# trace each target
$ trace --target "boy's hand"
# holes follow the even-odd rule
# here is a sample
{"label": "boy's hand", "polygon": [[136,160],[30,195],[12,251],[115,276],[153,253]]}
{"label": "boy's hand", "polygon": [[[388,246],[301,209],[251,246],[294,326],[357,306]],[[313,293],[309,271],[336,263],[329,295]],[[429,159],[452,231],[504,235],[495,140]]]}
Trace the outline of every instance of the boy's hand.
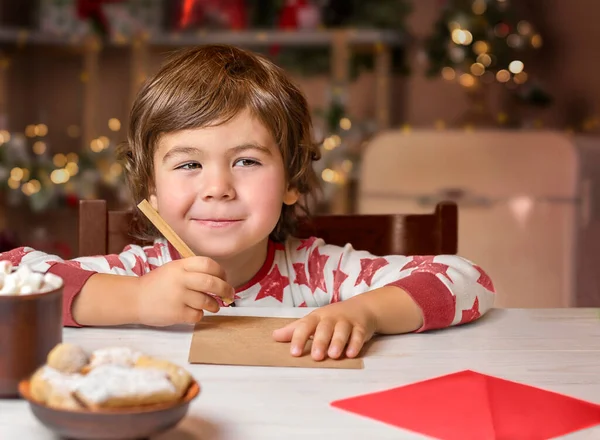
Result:
{"label": "boy's hand", "polygon": [[152,326],[164,326],[182,323],[194,324],[202,319],[205,310],[216,313],[220,308],[218,302],[207,293],[226,298],[233,299],[234,289],[225,280],[225,274],[223,270],[213,259],[196,256],[170,262],[146,274],[139,278],[138,308],[138,319],[141,324]]}
{"label": "boy's hand", "polygon": [[327,305],[312,312],[306,316],[280,329],[276,330],[273,334],[274,339],[279,342],[291,342],[291,354],[295,356],[301,356],[309,337],[313,335],[311,354],[313,358],[318,361],[329,357],[335,359],[339,358],[344,351],[347,357],[353,358],[358,355],[365,342],[371,339],[376,329],[376,319],[360,300],[360,296],[341,302]]}

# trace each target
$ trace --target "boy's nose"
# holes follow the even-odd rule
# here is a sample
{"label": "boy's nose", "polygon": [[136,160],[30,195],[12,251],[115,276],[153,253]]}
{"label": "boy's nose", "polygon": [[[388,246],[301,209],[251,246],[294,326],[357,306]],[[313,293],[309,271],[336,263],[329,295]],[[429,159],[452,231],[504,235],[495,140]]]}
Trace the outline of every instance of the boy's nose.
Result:
{"label": "boy's nose", "polygon": [[233,199],[235,196],[235,191],[230,178],[227,174],[228,173],[214,172],[209,175],[205,174],[205,180],[202,191],[202,198],[206,200],[215,199],[219,200],[224,199]]}

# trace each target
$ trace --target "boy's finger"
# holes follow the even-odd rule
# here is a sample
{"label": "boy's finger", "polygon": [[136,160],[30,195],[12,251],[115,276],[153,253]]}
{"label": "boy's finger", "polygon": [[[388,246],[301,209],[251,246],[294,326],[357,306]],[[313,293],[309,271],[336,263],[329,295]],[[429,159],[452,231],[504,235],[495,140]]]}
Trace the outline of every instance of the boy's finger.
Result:
{"label": "boy's finger", "polygon": [[326,355],[327,349],[330,343],[332,337],[334,333],[334,323],[328,320],[321,320],[317,326],[314,335],[312,345],[311,354],[314,360],[320,361],[324,359]]}
{"label": "boy's finger", "polygon": [[337,323],[332,337],[330,346],[328,352],[328,356],[331,358],[336,359],[340,357],[350,337],[352,329],[352,325],[347,321],[344,320]]}
{"label": "boy's finger", "polygon": [[296,327],[291,340],[291,348],[290,348],[292,356],[301,356],[303,353],[307,342],[310,336],[314,334],[316,328],[318,323],[318,319],[308,317],[304,317],[306,318],[301,319]]}
{"label": "boy's finger", "polygon": [[204,314],[202,310],[189,307],[185,307],[184,311],[183,312],[183,323],[191,324],[195,324],[198,322],[203,318]]}
{"label": "boy's finger", "polygon": [[357,327],[353,327],[350,337],[346,354],[350,358],[356,357],[359,353],[365,341],[365,332]]}
{"label": "boy's finger", "polygon": [[184,295],[183,298],[184,303],[189,307],[193,309],[200,310],[206,310],[215,313],[219,311],[220,307],[216,299],[206,294],[197,291],[191,290],[187,290]]}
{"label": "boy's finger", "polygon": [[184,285],[187,289],[205,293],[215,295],[224,299],[228,299],[232,300],[234,296],[234,289],[224,280],[218,277],[204,273],[190,272],[185,272],[183,281]]}
{"label": "boy's finger", "polygon": [[205,257],[197,256],[192,257],[188,257],[183,260],[183,267],[185,271],[197,273],[202,273],[212,275],[221,279],[225,281],[226,274],[222,267],[215,261],[209,258]]}
{"label": "boy's finger", "polygon": [[297,320],[281,328],[274,330],[273,334],[273,338],[278,342],[290,342],[292,338],[294,332],[300,320]]}

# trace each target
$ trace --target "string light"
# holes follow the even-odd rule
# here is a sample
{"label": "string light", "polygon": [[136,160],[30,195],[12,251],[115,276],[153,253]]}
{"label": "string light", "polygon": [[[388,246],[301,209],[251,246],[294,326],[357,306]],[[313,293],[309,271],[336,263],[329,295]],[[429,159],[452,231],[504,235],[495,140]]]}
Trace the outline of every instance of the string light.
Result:
{"label": "string light", "polygon": [[11,178],[8,179],[7,183],[10,189],[18,189],[20,186],[20,181],[18,180],[16,180],[11,177]]}
{"label": "string light", "polygon": [[485,72],[485,66],[481,63],[476,63],[472,64],[470,69],[472,74],[476,76],[480,76],[484,74]]}
{"label": "string light", "polygon": [[523,71],[524,67],[524,63],[518,60],[515,60],[510,63],[508,68],[511,73],[516,74],[517,74]]}
{"label": "string light", "polygon": [[121,122],[116,118],[110,118],[108,122],[108,126],[110,130],[116,132],[120,130],[121,128]]}
{"label": "string light", "polygon": [[110,144],[110,140],[105,136],[101,136],[97,139],[102,143],[103,149],[107,149],[108,148]]}
{"label": "string light", "polygon": [[501,70],[496,73],[496,78],[498,82],[505,83],[509,81],[511,76],[509,71],[504,69]]}
{"label": "string light", "polygon": [[59,154],[54,155],[53,160],[54,165],[59,168],[60,168],[64,167],[67,163],[67,156],[61,153],[57,153]]}
{"label": "string light", "polygon": [[70,162],[66,164],[65,169],[66,171],[71,177],[76,175],[78,173],[79,169],[78,164],[74,162]]}
{"label": "string light", "polygon": [[28,137],[32,138],[37,136],[37,130],[36,125],[30,124],[32,125],[27,125],[25,129],[25,135]]}
{"label": "string light", "polygon": [[460,84],[464,87],[471,87],[475,85],[475,78],[471,75],[466,73],[461,75],[459,80]]}
{"label": "string light", "polygon": [[65,183],[69,180],[70,176],[68,172],[64,169],[57,169],[53,171],[52,172],[50,176],[51,181],[56,184],[61,184]]}
{"label": "string light", "polygon": [[23,179],[24,175],[24,170],[18,167],[14,167],[10,172],[10,178],[15,181],[19,182]]}
{"label": "string light", "polygon": [[513,79],[515,83],[519,84],[523,84],[527,81],[528,77],[527,73],[523,71],[515,75]]}
{"label": "string light", "polygon": [[489,46],[487,42],[483,41],[479,41],[475,42],[473,46],[473,52],[476,54],[480,55],[485,53],[489,51]]}
{"label": "string light", "polygon": [[476,0],[473,2],[472,9],[473,13],[477,15],[481,15],[485,12],[487,8],[486,1],[484,0]]}
{"label": "string light", "polygon": [[44,124],[37,124],[34,129],[35,135],[39,137],[43,137],[47,135],[48,131],[48,127]]}
{"label": "string light", "polygon": [[90,148],[93,152],[97,153],[101,152],[104,148],[104,146],[101,140],[97,139],[93,139],[90,143]]}
{"label": "string light", "polygon": [[445,80],[451,81],[455,79],[456,75],[455,71],[453,68],[449,67],[444,67],[441,72],[442,76]]}
{"label": "string light", "polygon": [[9,142],[11,138],[11,133],[6,130],[0,130],[0,144]]}
{"label": "string light", "polygon": [[45,153],[47,149],[46,143],[42,141],[36,141],[33,145],[33,147],[32,148],[34,153],[38,155],[41,155]]}
{"label": "string light", "polygon": [[489,67],[491,64],[492,60],[490,56],[486,53],[482,54],[477,57],[477,62],[481,64],[486,67]]}
{"label": "string light", "polygon": [[351,120],[348,118],[342,118],[339,124],[341,129],[342,128],[344,130],[350,130],[352,125]]}
{"label": "string light", "polygon": [[453,29],[451,36],[454,43],[462,45],[468,45],[472,43],[473,37],[471,33],[471,32],[461,29],[455,29],[454,31]]}

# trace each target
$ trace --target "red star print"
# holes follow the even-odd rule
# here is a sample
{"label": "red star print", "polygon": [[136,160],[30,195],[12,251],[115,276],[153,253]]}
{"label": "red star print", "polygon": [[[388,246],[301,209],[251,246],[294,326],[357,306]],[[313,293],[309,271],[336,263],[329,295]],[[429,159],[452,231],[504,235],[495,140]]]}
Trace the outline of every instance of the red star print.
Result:
{"label": "red star print", "polygon": [[361,259],[361,270],[359,275],[354,285],[357,286],[364,280],[368,287],[371,285],[373,277],[377,271],[388,264],[390,263],[384,258],[381,257],[372,259],[367,258]]}
{"label": "red star print", "polygon": [[302,302],[298,307],[307,307],[307,306],[306,302]]}
{"label": "red star print", "polygon": [[82,269],[81,264],[80,262],[74,261],[64,261],[65,266],[66,265],[80,269]]}
{"label": "red star print", "polygon": [[327,288],[325,282],[324,268],[329,256],[320,254],[318,248],[315,248],[310,254],[308,262],[308,278],[305,263],[294,263],[293,267],[296,273],[296,278],[295,283],[299,285],[304,285],[308,286],[313,294],[318,287],[327,294]]}
{"label": "red star print", "polygon": [[145,273],[146,269],[149,269],[149,266],[147,262],[143,260],[140,256],[136,255],[135,256],[135,264],[132,269],[132,270],[136,275],[141,276]]}
{"label": "red star print", "polygon": [[414,272],[423,272],[436,274],[440,274],[444,276],[452,283],[452,279],[447,275],[447,270],[449,266],[441,263],[437,263],[433,262],[434,256],[413,256],[411,262],[407,263],[401,270],[415,268]]}
{"label": "red star print", "polygon": [[118,255],[108,255],[104,257],[107,261],[109,266],[109,269],[113,269],[115,267],[125,270],[126,270],[124,265],[122,261],[119,259]]}
{"label": "red star print", "polygon": [[32,251],[34,249],[21,247],[4,253],[0,254],[1,260],[9,260],[14,267],[18,266],[21,262],[24,256]]}
{"label": "red star print", "polygon": [[276,299],[280,302],[283,302],[284,289],[289,285],[289,278],[285,276],[282,276],[277,266],[275,266],[271,271],[260,283],[261,288],[255,299],[255,301],[268,297],[272,297]]}
{"label": "red star print", "polygon": [[316,237],[310,237],[310,238],[302,240],[300,246],[295,250],[300,250],[304,248],[309,249],[311,248],[313,244],[317,239]]}
{"label": "red star print", "polygon": [[476,298],[471,309],[465,310],[462,311],[462,315],[461,320],[459,324],[462,324],[467,323],[473,321],[481,316],[480,314],[478,297],[476,297]]}
{"label": "red star print", "polygon": [[495,292],[495,290],[492,282],[490,278],[479,266],[475,265],[474,264],[474,268],[480,273],[479,279],[478,277],[477,283],[481,285],[488,290],[492,292]]}
{"label": "red star print", "polygon": [[341,265],[341,256],[337,268],[333,272],[334,281],[333,282],[333,292],[331,300],[331,303],[337,302],[341,301],[340,292],[340,288],[343,282],[348,278],[348,274],[345,273],[340,269]]}
{"label": "red star print", "polygon": [[153,247],[146,250],[145,251],[145,252],[148,258],[159,258],[160,255],[161,257],[161,249],[164,245],[162,243],[158,243]]}

